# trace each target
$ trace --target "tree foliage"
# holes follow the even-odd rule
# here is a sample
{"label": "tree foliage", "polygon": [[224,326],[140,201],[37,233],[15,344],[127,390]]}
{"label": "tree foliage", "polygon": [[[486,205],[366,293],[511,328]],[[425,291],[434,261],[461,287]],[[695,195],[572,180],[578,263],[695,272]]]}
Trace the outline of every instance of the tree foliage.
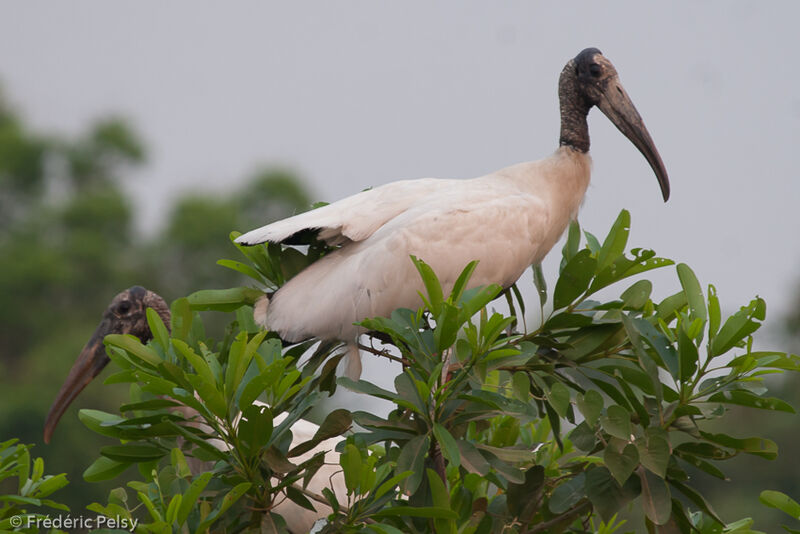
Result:
{"label": "tree foliage", "polygon": [[[798,356],[753,350],[752,337],[765,317],[765,303],[758,297],[727,318],[722,315],[714,286],[703,287],[686,264],[674,266],[682,290],[655,302],[650,281],[630,277],[674,263],[644,248],[626,251],[630,220],[624,210],[603,242],[573,224],[564,248],[560,274],[551,294],[536,276],[542,299],[552,298],[553,308],[536,328],[522,330],[524,304],[514,290],[505,293],[497,286],[466,289],[475,263],[468,265],[449,296],[444,294],[433,270],[413,257],[425,285],[424,306],[363,322],[370,333],[366,350],[405,362],[392,392],[365,381],[333,377],[340,357],[336,346],[308,342],[287,347],[252,323],[251,306],[264,289],[276,287],[328,249],[314,242],[307,254],[274,245],[240,249],[251,262],[220,262],[257,280],[260,287],[197,292],[172,304],[174,328],[170,334],[154,313],[149,318],[156,338],[146,346],[131,337],[108,336],[105,344],[118,369],[107,381],[131,383],[131,400],[115,414],[83,409],[80,419],[95,432],[120,439],[120,445],[105,447],[84,476],[89,480],[111,479],[135,463],[143,479],[111,493],[107,503],[91,505],[92,510],[115,515],[143,514],[143,532],[261,529],[281,533],[284,521],[272,508],[286,498],[305,508],[324,500],[333,511],[319,527],[319,532],[614,532],[623,522],[619,514],[638,508],[648,532],[754,532],[752,519],[726,524],[689,476],[690,471],[724,479],[724,461],[741,454],[774,460],[778,447],[769,439],[741,434],[727,415],[734,405],[764,411],[794,411],[785,401],[764,395],[763,376],[800,369]],[[335,411],[328,415],[320,435],[290,448],[292,427],[321,397],[339,387],[391,402],[395,409],[388,414]],[[344,436],[338,447],[347,494],[309,494],[305,488],[321,466],[320,455],[297,463],[296,458],[322,440],[335,435]],[[235,314],[224,339],[213,342],[204,333],[199,309]],[[768,491],[761,499],[769,505],[793,512],[791,501]],[[503,295],[511,305],[507,315],[486,306]],[[210,462],[208,471],[191,471],[184,457]],[[601,289],[619,298],[595,300]],[[252,405],[259,398],[268,406]]]}
{"label": "tree foliage", "polygon": [[[222,194],[193,190],[189,201],[185,195],[178,198],[174,209],[165,208],[164,227],[150,237],[138,234],[133,204],[126,187],[144,171],[148,150],[130,122],[117,117],[99,118],[75,134],[35,130],[0,92],[0,366],[4,378],[0,392],[0,423],[5,439],[13,436],[28,444],[41,440],[41,422],[76,352],[97,324],[97,313],[120,288],[142,283],[171,299],[198,288],[240,285],[243,277],[213,264],[228,248],[226,237],[231,228],[248,228],[266,219],[253,220],[254,212],[262,209],[265,217],[281,217],[309,208],[308,194],[297,176],[285,170],[265,169],[254,172],[243,186],[229,186]],[[76,417],[66,417],[56,443],[42,451],[51,467],[68,471],[74,481],[92,458],[91,447],[98,439],[84,432]],[[111,388],[88,388],[84,401],[105,410],[115,409],[126,392]],[[108,492],[102,485],[77,484],[66,494],[65,503],[81,507]],[[152,194],[155,202],[169,204],[156,189]],[[223,176],[218,181],[224,184],[236,183],[235,177]],[[187,212],[198,206],[209,207],[202,214]],[[225,218],[214,216],[219,212],[236,215]]]}

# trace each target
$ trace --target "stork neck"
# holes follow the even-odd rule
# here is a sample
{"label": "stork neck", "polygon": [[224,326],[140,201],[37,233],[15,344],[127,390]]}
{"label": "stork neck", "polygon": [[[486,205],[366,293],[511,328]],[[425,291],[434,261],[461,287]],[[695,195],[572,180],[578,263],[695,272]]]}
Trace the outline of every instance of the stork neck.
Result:
{"label": "stork neck", "polygon": [[590,145],[587,117],[591,104],[587,103],[579,89],[574,62],[570,61],[563,70],[559,81],[559,93],[561,124],[559,145],[568,146],[583,153],[589,152]]}

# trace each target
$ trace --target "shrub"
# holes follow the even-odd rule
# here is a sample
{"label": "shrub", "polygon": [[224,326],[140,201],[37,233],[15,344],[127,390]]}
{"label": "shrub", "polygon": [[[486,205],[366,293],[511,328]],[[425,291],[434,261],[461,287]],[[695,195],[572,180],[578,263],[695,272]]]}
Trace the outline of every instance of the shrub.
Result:
{"label": "shrub", "polygon": [[[425,285],[424,307],[362,322],[369,332],[364,350],[405,363],[390,392],[364,380],[336,379],[337,344],[307,342],[288,347],[253,324],[251,307],[265,289],[273,289],[328,250],[313,239],[306,254],[276,245],[240,248],[251,263],[223,260],[219,262],[255,279],[260,287],[199,292],[173,302],[171,334],[154,312],[148,316],[155,339],[146,346],[130,336],[109,335],[104,342],[119,370],[106,381],[131,383],[131,399],[117,415],[82,409],[80,419],[95,432],[120,439],[120,445],[105,447],[84,475],[87,480],[109,479],[136,463],[143,479],[111,492],[107,505],[93,504],[90,509],[112,516],[142,515],[141,532],[283,531],[286,523],[275,507],[286,499],[307,510],[324,502],[330,514],[316,525],[316,532],[443,533],[615,532],[625,521],[618,518],[634,504],[649,532],[722,532],[726,524],[694,484],[690,471],[724,479],[724,461],[741,453],[774,460],[778,447],[769,439],[709,430],[708,421],[719,418],[727,429],[737,428],[727,417],[729,406],[793,412],[785,401],[765,396],[764,375],[800,370],[798,356],[753,350],[753,336],[765,317],[765,302],[758,297],[728,317],[723,317],[714,285],[703,288],[687,264],[675,266],[681,291],[655,302],[651,281],[630,277],[675,264],[649,250],[635,248],[625,253],[631,218],[623,210],[603,242],[571,225],[557,282],[550,294],[539,269],[533,271],[543,311],[549,298],[553,306],[536,328],[524,329],[525,304],[515,286],[506,291],[497,286],[466,289],[474,264],[467,265],[451,293],[445,296],[434,271],[413,257]],[[316,435],[292,444],[292,425],[339,386],[393,403],[395,409],[385,416],[365,411],[329,413]],[[306,454],[323,440],[342,435],[337,448],[346,491],[308,490],[324,462],[324,453]],[[202,309],[231,313],[233,320],[222,341],[207,340],[199,313]],[[770,505],[791,509],[789,502],[771,493],[761,497]],[[486,309],[499,296],[508,301],[508,314]],[[729,525],[726,532],[751,532],[751,519]],[[595,301],[600,291],[620,297]],[[191,469],[187,457],[205,462]]]}

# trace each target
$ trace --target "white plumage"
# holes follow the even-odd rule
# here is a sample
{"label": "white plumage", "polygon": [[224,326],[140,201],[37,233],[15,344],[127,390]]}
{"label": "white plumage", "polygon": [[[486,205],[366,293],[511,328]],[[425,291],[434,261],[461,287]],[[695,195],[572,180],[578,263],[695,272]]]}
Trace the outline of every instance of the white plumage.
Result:
{"label": "white plumage", "polygon": [[646,156],[658,177],[666,200],[668,193],[666,171],[638,114],[620,84],[614,66],[595,49],[587,49],[569,62],[562,73],[559,88],[562,116],[561,145],[552,156],[538,161],[518,164],[472,180],[428,179],[400,181],[365,191],[312,211],[270,224],[240,236],[236,242],[249,245],[265,242],[281,243],[301,231],[316,230],[320,239],[341,247],[305,269],[256,307],[256,320],[291,343],[313,337],[343,340],[349,344],[351,376],[361,373],[355,341],[361,329],[352,324],[373,316],[386,316],[399,307],[415,308],[422,304],[418,294],[424,287],[409,257],[415,255],[430,265],[448,292],[463,269],[471,260],[479,261],[469,285],[473,287],[495,283],[507,287],[514,283],[529,265],[540,262],[561,236],[571,219],[576,216],[590,180],[589,142],[586,115],[591,105],[597,105]]}
{"label": "white plumage", "polygon": [[510,286],[531,263],[540,261],[562,234],[570,219],[575,216],[589,182],[590,157],[563,146],[550,158],[536,162],[519,164],[473,180],[447,180],[425,179],[391,183],[247,233],[239,238],[240,242],[281,241],[304,229],[320,228],[320,237],[343,246],[305,269],[274,294],[266,311],[265,324],[291,342],[313,337],[349,340],[357,335],[359,329],[351,323],[368,317],[385,316],[398,307],[417,307],[423,284],[410,259],[412,254],[430,264],[447,291],[463,269],[471,260],[480,260],[470,283],[474,286],[496,283]]}

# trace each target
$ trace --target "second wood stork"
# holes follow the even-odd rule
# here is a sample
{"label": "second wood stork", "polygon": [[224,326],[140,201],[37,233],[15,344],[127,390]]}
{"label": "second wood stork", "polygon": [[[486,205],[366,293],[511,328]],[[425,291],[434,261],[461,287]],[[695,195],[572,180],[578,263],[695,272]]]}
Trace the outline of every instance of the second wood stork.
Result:
{"label": "second wood stork", "polygon": [[[103,338],[109,334],[131,334],[145,343],[153,337],[146,319],[146,308],[152,308],[158,313],[165,325],[169,328],[171,318],[169,308],[163,298],[157,294],[140,286],[134,286],[116,295],[105,311],[102,320],[76,360],[54,401],[46,419],[44,430],[44,442],[49,443],[59,420],[71,403],[79,394],[102,370],[111,361],[106,354]],[[323,488],[331,489],[341,503],[347,499],[347,492],[339,462],[339,454],[333,450],[342,437],[334,437],[323,441],[308,451],[294,458],[298,465],[308,460],[319,452],[325,452],[325,463],[308,484],[307,489],[316,494],[321,493]],[[285,498],[272,509],[285,518],[289,531],[298,534],[310,531],[315,522],[331,513],[331,508],[326,504],[315,501],[312,505],[315,509],[311,510],[300,506]],[[298,420],[291,427],[293,447],[312,439],[320,427],[308,421]],[[195,462],[189,458],[195,469],[211,470],[213,466]],[[197,415],[192,408],[184,406],[178,408],[188,417]],[[279,424],[286,415],[281,413],[274,419],[274,424]]]}
{"label": "second wood stork", "polygon": [[356,338],[363,330],[353,324],[368,317],[386,316],[399,307],[418,308],[423,284],[408,256],[413,255],[429,263],[448,291],[468,262],[480,260],[469,283],[474,287],[494,283],[506,287],[512,285],[531,264],[539,263],[563,234],[571,219],[575,219],[589,183],[591,166],[587,113],[596,105],[643,154],[656,174],[665,202],[670,194],[666,170],[642,119],[621,84],[615,67],[596,48],[587,48],[569,61],[559,77],[559,92],[561,123],[559,148],[546,159],[517,164],[471,180],[429,179],[397,181],[353,195],[338,202],[258,228],[238,237],[237,242],[246,246],[267,242],[291,244],[294,237],[312,230],[320,239],[339,248],[296,275],[269,298],[262,299],[256,306],[256,321],[292,343],[310,338],[345,340],[349,347],[349,374],[357,377],[361,371]]}

